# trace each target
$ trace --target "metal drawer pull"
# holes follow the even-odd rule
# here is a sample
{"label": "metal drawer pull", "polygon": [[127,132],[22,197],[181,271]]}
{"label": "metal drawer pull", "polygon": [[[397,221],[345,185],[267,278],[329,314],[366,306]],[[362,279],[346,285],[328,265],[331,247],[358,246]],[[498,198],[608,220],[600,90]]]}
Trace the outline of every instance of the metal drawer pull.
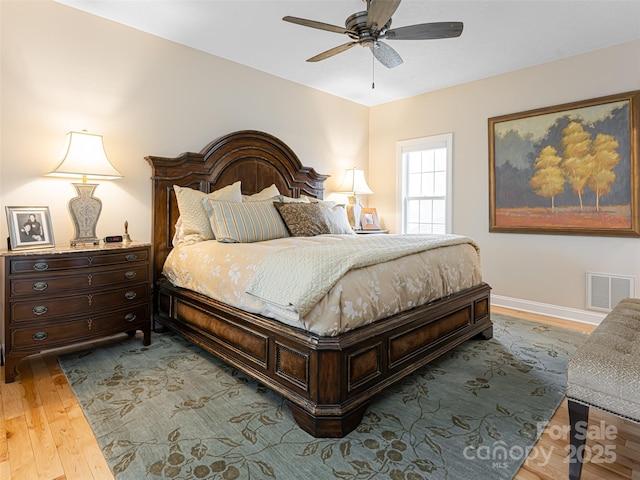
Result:
{"label": "metal drawer pull", "polygon": [[34,264],[33,268],[37,271],[45,271],[49,268],[49,264],[45,262],[38,262]]}
{"label": "metal drawer pull", "polygon": [[44,331],[41,331],[37,332],[32,335],[32,339],[35,341],[41,341],[45,340],[48,336],[48,333]]}
{"label": "metal drawer pull", "polygon": [[137,255],[133,254],[127,254],[125,258],[128,261],[134,261],[138,259]]}
{"label": "metal drawer pull", "polygon": [[36,315],[42,315],[47,313],[48,309],[46,306],[35,306],[34,308],[33,306],[32,312]]}
{"label": "metal drawer pull", "polygon": [[136,272],[134,271],[126,271],[124,275],[126,279],[132,279],[136,277]]}
{"label": "metal drawer pull", "polygon": [[125,293],[125,298],[130,300],[135,298],[136,296],[136,292],[132,291],[129,291]]}
{"label": "metal drawer pull", "polygon": [[125,315],[125,321],[129,322],[133,322],[136,318],[136,315],[132,313],[129,313]]}
{"label": "metal drawer pull", "polygon": [[48,283],[43,281],[33,282],[32,289],[35,291],[43,291],[47,289],[48,287]]}

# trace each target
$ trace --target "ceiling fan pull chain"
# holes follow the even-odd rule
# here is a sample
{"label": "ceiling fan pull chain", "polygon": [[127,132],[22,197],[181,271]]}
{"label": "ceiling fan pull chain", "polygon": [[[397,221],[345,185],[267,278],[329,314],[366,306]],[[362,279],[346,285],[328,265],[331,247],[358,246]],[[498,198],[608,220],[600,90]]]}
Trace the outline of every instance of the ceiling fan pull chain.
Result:
{"label": "ceiling fan pull chain", "polygon": [[372,90],[375,89],[375,58],[372,53]]}

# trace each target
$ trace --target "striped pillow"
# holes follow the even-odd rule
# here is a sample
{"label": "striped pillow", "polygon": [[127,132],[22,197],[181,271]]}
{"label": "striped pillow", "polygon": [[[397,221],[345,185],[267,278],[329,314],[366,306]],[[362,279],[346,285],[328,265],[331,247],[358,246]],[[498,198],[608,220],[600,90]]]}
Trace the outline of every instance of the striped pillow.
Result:
{"label": "striped pillow", "polygon": [[289,236],[284,222],[273,204],[273,200],[246,202],[242,203],[216,200],[207,198],[202,201],[207,212],[216,240],[226,243],[249,243],[285,237]]}
{"label": "striped pillow", "polygon": [[239,181],[233,184],[207,194],[198,190],[186,187],[174,186],[178,208],[182,222],[183,230],[182,243],[190,244],[215,238],[214,237],[206,211],[204,210],[202,200],[206,198],[238,202],[242,202],[241,191],[241,182]]}

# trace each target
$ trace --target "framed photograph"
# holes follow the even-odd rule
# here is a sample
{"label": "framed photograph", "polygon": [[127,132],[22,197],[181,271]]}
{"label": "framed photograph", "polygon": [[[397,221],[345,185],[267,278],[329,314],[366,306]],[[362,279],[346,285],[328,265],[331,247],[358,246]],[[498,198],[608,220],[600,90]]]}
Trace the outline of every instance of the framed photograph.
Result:
{"label": "framed photograph", "polygon": [[49,207],[6,207],[9,235],[9,248],[13,250],[54,247],[54,243],[53,232],[51,225]]}
{"label": "framed photograph", "polygon": [[378,217],[377,212],[375,208],[363,208],[361,214],[361,226],[363,230],[380,230],[380,226]]}
{"label": "framed photograph", "polygon": [[640,133],[640,90],[501,116],[488,119],[489,153],[490,232],[626,236],[640,236],[640,162],[638,148]]}

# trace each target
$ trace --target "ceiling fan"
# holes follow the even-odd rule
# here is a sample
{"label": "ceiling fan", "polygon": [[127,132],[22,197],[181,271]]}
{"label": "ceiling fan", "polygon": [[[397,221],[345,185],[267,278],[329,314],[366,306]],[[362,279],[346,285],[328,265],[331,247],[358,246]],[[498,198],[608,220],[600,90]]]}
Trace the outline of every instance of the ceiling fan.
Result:
{"label": "ceiling fan", "polygon": [[393,68],[404,62],[399,54],[391,47],[380,40],[419,40],[449,38],[457,37],[461,35],[463,28],[463,22],[445,22],[425,23],[390,29],[393,15],[401,2],[401,0],[366,0],[368,10],[355,13],[348,17],[345,22],[345,28],[317,21],[289,16],[282,17],[284,21],[322,30],[345,34],[353,40],[333,48],[307,59],[308,62],[316,62],[324,60],[349,49],[356,45],[370,48],[375,58],[388,68]]}

